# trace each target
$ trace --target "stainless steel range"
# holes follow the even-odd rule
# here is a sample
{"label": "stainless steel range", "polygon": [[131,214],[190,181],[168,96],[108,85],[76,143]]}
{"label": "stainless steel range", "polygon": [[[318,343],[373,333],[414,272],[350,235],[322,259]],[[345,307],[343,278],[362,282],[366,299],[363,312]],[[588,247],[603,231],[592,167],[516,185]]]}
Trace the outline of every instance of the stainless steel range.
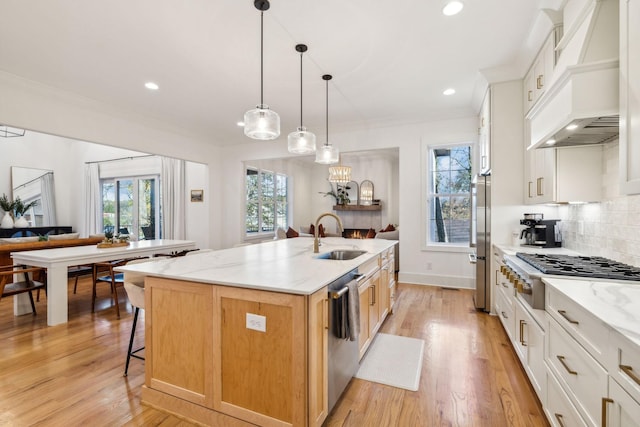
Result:
{"label": "stainless steel range", "polygon": [[568,276],[578,278],[603,279],[615,281],[640,281],[640,268],[621,263],[601,257],[577,256],[534,253],[519,253],[514,256],[508,255],[504,257],[505,266],[500,270],[514,285],[523,298],[535,309],[544,309],[544,284],[540,278],[544,275],[551,275]]}

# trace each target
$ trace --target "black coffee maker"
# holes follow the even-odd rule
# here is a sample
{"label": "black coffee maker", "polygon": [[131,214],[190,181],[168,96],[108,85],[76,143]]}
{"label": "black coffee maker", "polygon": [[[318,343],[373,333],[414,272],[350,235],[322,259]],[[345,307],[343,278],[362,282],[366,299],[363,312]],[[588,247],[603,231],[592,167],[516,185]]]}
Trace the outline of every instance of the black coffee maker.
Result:
{"label": "black coffee maker", "polygon": [[560,220],[544,220],[542,213],[535,213],[533,214],[524,214],[524,219],[520,219],[520,224],[528,227],[521,231],[520,238],[526,240],[524,245],[528,246],[543,247],[547,248],[552,247],[561,247],[561,237],[559,228],[557,224]]}

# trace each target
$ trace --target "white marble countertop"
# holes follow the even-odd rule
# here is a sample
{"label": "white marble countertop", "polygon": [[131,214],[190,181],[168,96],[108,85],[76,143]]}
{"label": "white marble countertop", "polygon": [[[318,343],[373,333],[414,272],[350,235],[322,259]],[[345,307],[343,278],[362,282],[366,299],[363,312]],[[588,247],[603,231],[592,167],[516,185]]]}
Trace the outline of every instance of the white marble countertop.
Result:
{"label": "white marble countertop", "polygon": [[598,318],[612,329],[636,345],[640,347],[640,282],[625,283],[582,279],[565,279],[556,277],[544,277],[543,281],[571,299]]}
{"label": "white marble countertop", "polygon": [[[381,239],[347,239],[330,237],[321,239],[320,254],[313,254],[313,238],[299,237],[301,238],[284,239],[221,250],[197,253],[187,256],[161,260],[154,262],[128,265],[118,268],[118,271],[133,272],[151,276],[213,284],[226,285],[272,291],[309,295],[318,290],[394,245],[397,241]],[[336,260],[318,259],[318,256],[336,249],[365,249],[367,253],[351,260],[340,261]]]}
{"label": "white marble countertop", "polygon": [[506,255],[514,255],[518,252],[531,253],[552,254],[569,255],[580,255],[580,254],[572,250],[562,247],[555,247],[549,248],[529,246],[516,246],[504,244],[492,244],[496,247]]}

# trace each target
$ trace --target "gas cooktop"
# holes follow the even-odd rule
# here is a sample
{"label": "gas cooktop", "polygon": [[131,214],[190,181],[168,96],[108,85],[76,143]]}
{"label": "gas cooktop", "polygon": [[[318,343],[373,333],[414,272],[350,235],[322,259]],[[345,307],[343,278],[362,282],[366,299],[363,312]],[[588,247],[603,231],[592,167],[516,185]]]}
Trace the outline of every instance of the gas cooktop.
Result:
{"label": "gas cooktop", "polygon": [[515,255],[544,274],[555,275],[576,276],[592,278],[600,278],[616,280],[621,280],[640,281],[640,268],[621,263],[601,257],[540,254],[519,253]]}

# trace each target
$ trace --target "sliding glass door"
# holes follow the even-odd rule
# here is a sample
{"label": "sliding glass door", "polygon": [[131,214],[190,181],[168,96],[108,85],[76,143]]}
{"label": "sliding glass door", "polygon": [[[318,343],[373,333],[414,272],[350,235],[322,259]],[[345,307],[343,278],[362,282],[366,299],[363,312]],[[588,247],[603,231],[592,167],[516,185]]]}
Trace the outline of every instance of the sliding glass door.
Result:
{"label": "sliding glass door", "polygon": [[132,240],[139,240],[160,238],[159,220],[158,177],[134,177],[102,180],[102,191],[103,231],[115,234],[129,234]]}

